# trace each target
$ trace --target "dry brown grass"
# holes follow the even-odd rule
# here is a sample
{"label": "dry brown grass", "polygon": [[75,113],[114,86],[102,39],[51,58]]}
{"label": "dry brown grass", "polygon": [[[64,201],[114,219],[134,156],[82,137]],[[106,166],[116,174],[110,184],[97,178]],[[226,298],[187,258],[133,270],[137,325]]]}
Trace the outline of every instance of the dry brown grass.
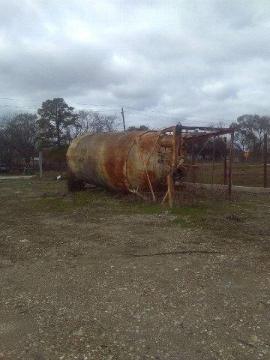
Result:
{"label": "dry brown grass", "polygon": [[[251,186],[263,186],[263,164],[241,163],[234,163],[233,166],[233,177],[232,175],[234,185]],[[208,184],[212,182],[212,163],[196,163],[197,167],[195,171],[195,182],[208,183]],[[214,164],[214,172],[213,172],[215,184],[224,184],[224,167],[223,163],[218,163],[218,162]],[[188,180],[192,180],[191,170],[188,175]],[[270,183],[270,166],[269,168],[269,185]]]}

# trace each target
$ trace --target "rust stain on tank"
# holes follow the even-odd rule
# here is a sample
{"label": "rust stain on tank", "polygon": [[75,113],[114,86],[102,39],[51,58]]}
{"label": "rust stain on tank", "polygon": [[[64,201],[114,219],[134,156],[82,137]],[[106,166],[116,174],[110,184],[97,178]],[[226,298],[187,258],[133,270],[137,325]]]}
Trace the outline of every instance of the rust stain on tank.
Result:
{"label": "rust stain on tank", "polygon": [[133,189],[149,190],[149,180],[154,190],[155,189],[166,183],[166,176],[170,172],[172,153],[171,137],[165,136],[156,131],[134,131],[130,132],[95,134],[87,134],[77,138],[71,143],[67,153],[67,158],[69,169],[76,179],[91,183],[119,191],[129,191]]}
{"label": "rust stain on tank", "polygon": [[67,152],[67,162],[71,176],[74,181],[91,183],[118,191],[131,192],[150,190],[152,194],[153,199],[155,199],[154,190],[167,187],[167,192],[164,198],[167,196],[172,198],[172,187],[175,179],[183,178],[185,171],[184,159],[186,152],[185,148],[188,143],[199,141],[202,139],[206,140],[210,137],[234,132],[232,128],[217,129],[206,127],[202,127],[182,126],[181,124],[158,131],[140,131],[92,134],[86,134],[73,140]]}

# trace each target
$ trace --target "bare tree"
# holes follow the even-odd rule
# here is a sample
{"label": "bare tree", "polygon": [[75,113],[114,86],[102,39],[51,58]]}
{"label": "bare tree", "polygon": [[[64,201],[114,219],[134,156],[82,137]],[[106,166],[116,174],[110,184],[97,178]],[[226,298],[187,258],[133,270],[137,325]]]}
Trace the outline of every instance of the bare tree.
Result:
{"label": "bare tree", "polygon": [[96,133],[111,132],[116,130],[117,126],[117,117],[115,116],[103,114],[89,110],[82,110],[78,112],[78,124],[76,128],[76,135],[80,135],[88,132],[92,133]]}
{"label": "bare tree", "polygon": [[237,129],[235,139],[240,146],[243,151],[250,151],[254,158],[258,158],[262,152],[263,142],[263,138],[265,133],[270,134],[270,116],[263,116],[246,114],[237,118],[237,121],[231,124]]}
{"label": "bare tree", "polygon": [[7,165],[11,166],[14,161],[17,162],[23,161],[25,164],[29,164],[31,159],[35,156],[36,148],[37,125],[36,122],[37,117],[35,114],[23,113],[21,114],[13,115],[13,118],[3,123],[0,129],[0,160],[7,164]]}

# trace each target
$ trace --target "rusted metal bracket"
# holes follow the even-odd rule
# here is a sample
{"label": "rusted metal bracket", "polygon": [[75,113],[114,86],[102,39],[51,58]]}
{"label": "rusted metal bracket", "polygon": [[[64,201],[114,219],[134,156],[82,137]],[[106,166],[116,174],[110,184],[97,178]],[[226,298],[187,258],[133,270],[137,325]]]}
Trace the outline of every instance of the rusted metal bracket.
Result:
{"label": "rusted metal bracket", "polygon": [[[162,201],[163,204],[167,199],[171,208],[173,205],[175,189],[174,188],[174,182],[173,175],[174,171],[178,168],[178,159],[184,156],[184,150],[183,148],[184,142],[192,141],[192,144],[197,141],[226,134],[231,134],[230,160],[229,173],[229,181],[228,188],[229,196],[231,196],[232,182],[232,168],[233,146],[234,133],[235,129],[231,127],[229,128],[218,128],[199,126],[184,126],[179,123],[175,126],[164,129],[162,131],[163,134],[171,133],[171,141],[172,155],[170,171],[167,177],[167,190]],[[212,165],[212,184],[214,180],[213,178],[214,164],[214,159]],[[215,151],[215,147],[213,145],[213,156]],[[195,167],[194,158],[193,160],[193,168]]]}

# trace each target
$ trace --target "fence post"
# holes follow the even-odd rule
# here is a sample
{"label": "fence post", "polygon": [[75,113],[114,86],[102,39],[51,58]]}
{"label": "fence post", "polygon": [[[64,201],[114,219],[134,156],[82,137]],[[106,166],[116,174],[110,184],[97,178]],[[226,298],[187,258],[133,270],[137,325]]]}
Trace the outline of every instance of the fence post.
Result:
{"label": "fence post", "polygon": [[227,139],[228,138],[224,137],[225,148],[224,161],[224,185],[227,185]]}
{"label": "fence post", "polygon": [[191,156],[191,165],[192,177],[191,181],[194,183],[196,183],[195,168],[195,158],[194,145],[194,141],[192,140]]}
{"label": "fence post", "polygon": [[215,142],[216,138],[214,135],[213,139],[212,154],[212,166],[211,181],[212,188],[213,188],[214,182],[214,178],[215,162]]}
{"label": "fence post", "polygon": [[43,164],[42,151],[39,151],[39,174],[40,178],[42,177],[43,173]]}
{"label": "fence post", "polygon": [[267,154],[268,150],[267,147],[267,143],[268,137],[266,132],[264,135],[264,144],[263,151],[264,167],[264,186],[265,188],[268,187],[268,181],[267,166],[267,162],[268,158]]}
{"label": "fence post", "polygon": [[231,134],[230,148],[229,161],[229,165],[228,182],[228,190],[229,198],[231,198],[232,188],[232,166],[233,160],[234,142],[234,130]]}

